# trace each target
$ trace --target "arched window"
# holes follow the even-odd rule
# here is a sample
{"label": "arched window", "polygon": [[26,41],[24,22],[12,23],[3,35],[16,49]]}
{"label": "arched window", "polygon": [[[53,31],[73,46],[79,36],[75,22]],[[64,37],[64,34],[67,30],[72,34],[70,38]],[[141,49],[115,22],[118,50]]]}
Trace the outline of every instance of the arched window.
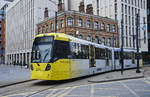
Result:
{"label": "arched window", "polygon": [[101,42],[102,45],[105,45],[105,37],[102,37]]}
{"label": "arched window", "polygon": [[101,23],[101,30],[105,30],[105,24],[103,23]]}
{"label": "arched window", "polygon": [[94,29],[97,30],[99,29],[99,25],[97,21],[95,21],[94,24]]}
{"label": "arched window", "polygon": [[84,37],[80,34],[79,36],[78,34],[78,38],[81,39]]}
{"label": "arched window", "polygon": [[61,23],[61,28],[65,27],[64,26],[64,20],[62,18]]}
{"label": "arched window", "polygon": [[107,32],[110,32],[110,24],[107,24]]}
{"label": "arched window", "polygon": [[67,20],[67,25],[72,27],[73,25],[73,18],[71,17],[70,16]]}
{"label": "arched window", "polygon": [[83,26],[83,22],[81,18],[79,19],[78,20],[78,27],[82,27]]}
{"label": "arched window", "polygon": [[107,43],[108,46],[111,46],[111,38],[108,38]]}
{"label": "arched window", "polygon": [[47,23],[46,28],[46,32],[49,32],[49,27]]}
{"label": "arched window", "polygon": [[90,20],[87,20],[86,25],[87,28],[90,28],[91,24]]}
{"label": "arched window", "polygon": [[87,41],[91,41],[91,36],[88,35],[87,40]]}
{"label": "arched window", "polygon": [[53,32],[53,23],[51,23],[51,32]]}
{"label": "arched window", "polygon": [[116,32],[116,26],[114,24],[112,27],[112,32]]}
{"label": "arched window", "polygon": [[98,36],[95,36],[95,43],[99,43],[99,39]]}
{"label": "arched window", "polygon": [[43,26],[42,33],[45,33],[45,26]]}

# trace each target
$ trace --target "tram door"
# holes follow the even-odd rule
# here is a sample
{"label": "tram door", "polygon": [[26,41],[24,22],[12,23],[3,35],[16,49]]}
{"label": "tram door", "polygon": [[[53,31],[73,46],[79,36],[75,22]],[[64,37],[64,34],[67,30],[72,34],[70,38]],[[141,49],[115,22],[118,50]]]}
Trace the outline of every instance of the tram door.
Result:
{"label": "tram door", "polygon": [[92,67],[96,67],[95,54],[95,47],[92,45],[90,45],[89,48],[89,63],[90,67],[89,65],[90,69]]}

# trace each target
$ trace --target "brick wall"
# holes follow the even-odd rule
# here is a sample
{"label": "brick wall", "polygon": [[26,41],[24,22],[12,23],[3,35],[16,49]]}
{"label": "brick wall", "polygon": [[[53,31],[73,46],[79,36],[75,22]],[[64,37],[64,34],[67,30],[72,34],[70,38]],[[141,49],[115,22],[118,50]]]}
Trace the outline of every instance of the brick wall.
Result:
{"label": "brick wall", "polygon": [[[110,38],[111,38],[111,47],[113,42],[113,40],[112,42],[114,36],[116,39],[116,44],[117,48],[119,46],[118,31],[118,25],[116,21],[106,18],[92,15],[80,13],[78,12],[65,12],[58,14],[58,27],[57,32],[69,34],[71,34],[76,37],[79,35],[82,35],[84,40],[86,40],[88,36],[91,36],[92,40],[90,40],[94,42],[94,39],[96,35],[99,39],[99,43],[101,43],[101,38],[104,37],[105,37],[106,41],[105,42],[107,46],[107,39]],[[44,21],[38,24],[39,32],[40,33],[50,33],[51,31],[51,23],[53,23],[53,30],[52,32],[56,31],[55,30],[55,22],[54,18],[51,18],[51,19]],[[71,26],[71,27],[67,25],[67,19],[71,17],[73,20],[73,26]],[[78,20],[79,18],[82,19],[82,27],[79,27],[78,24]],[[86,25],[87,20],[90,20],[91,24],[90,28],[87,28]],[[94,21],[98,22],[98,28],[96,31],[94,28]],[[110,24],[110,32],[107,32],[106,30],[107,24]],[[101,23],[104,23],[105,25],[105,30],[101,30]],[[112,32],[112,25],[115,25],[116,27],[116,32]],[[44,26],[46,29],[46,25],[48,25],[48,31],[42,32]],[[64,20],[64,26],[62,29],[61,26],[61,20]],[[77,30],[79,32],[77,36],[76,34]]]}

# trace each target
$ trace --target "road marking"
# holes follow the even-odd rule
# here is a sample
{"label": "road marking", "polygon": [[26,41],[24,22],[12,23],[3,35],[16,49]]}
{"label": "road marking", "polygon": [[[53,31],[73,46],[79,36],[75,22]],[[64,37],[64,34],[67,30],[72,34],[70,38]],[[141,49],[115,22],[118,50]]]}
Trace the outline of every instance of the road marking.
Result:
{"label": "road marking", "polygon": [[70,89],[66,91],[62,94],[59,96],[57,97],[62,97],[67,95],[69,93],[74,89],[77,87],[73,87],[71,88]]}
{"label": "road marking", "polygon": [[28,92],[26,93],[15,94],[4,96],[0,96],[2,97],[6,97],[17,96],[22,95],[23,96],[27,96],[27,95],[35,93],[36,92]]}
{"label": "road marking", "polygon": [[131,89],[125,84],[121,82],[119,83],[121,84],[126,88],[134,95],[137,97],[141,97],[139,96]]}
{"label": "road marking", "polygon": [[[56,91],[59,91],[58,93],[55,94],[50,94],[50,95],[48,95],[46,97],[58,97],[58,95],[61,95],[63,93],[66,92],[67,90],[70,89],[70,87],[64,88],[62,91],[61,89],[58,89]],[[60,91],[59,90],[60,90]]]}
{"label": "road marking", "polygon": [[91,93],[90,97],[94,97],[94,85],[91,84],[90,87],[91,85]]}
{"label": "road marking", "polygon": [[143,81],[146,83],[150,85],[150,81]]}

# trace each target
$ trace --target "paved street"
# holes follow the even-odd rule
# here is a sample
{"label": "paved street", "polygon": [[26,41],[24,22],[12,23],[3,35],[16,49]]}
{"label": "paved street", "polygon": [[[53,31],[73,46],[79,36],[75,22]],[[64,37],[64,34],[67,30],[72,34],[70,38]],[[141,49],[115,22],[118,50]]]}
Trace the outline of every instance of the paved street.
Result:
{"label": "paved street", "polygon": [[[144,67],[141,71],[145,70],[144,71],[144,72],[139,74],[135,72],[136,70],[137,69],[133,69],[124,71],[124,75],[121,75],[119,71],[102,74],[97,75],[88,77],[81,78],[73,80],[57,82],[47,81],[35,80],[18,84],[12,85],[5,87],[0,88],[0,97],[128,97],[149,97],[150,93],[150,67]],[[6,66],[0,65],[0,74],[1,78],[0,80],[0,84],[9,84],[9,83],[22,81],[30,79],[29,69],[23,68],[16,66]],[[145,78],[138,79],[134,80],[130,80],[113,82],[103,82],[104,80],[108,80],[122,78],[139,76],[143,75],[144,73]],[[97,83],[95,82],[100,82],[101,81],[104,83]]]}
{"label": "paved street", "polygon": [[1,63],[0,68],[0,86],[2,86],[15,83],[24,81],[29,80],[30,80],[30,70],[24,67],[17,66],[11,65],[2,65]]}
{"label": "paved street", "polygon": [[115,82],[101,83],[92,84],[84,85],[69,87],[62,88],[58,89],[49,89],[44,91],[38,92],[31,92],[21,93],[5,96],[1,96],[4,97],[150,97],[150,78],[143,78],[134,80],[119,81]]}

